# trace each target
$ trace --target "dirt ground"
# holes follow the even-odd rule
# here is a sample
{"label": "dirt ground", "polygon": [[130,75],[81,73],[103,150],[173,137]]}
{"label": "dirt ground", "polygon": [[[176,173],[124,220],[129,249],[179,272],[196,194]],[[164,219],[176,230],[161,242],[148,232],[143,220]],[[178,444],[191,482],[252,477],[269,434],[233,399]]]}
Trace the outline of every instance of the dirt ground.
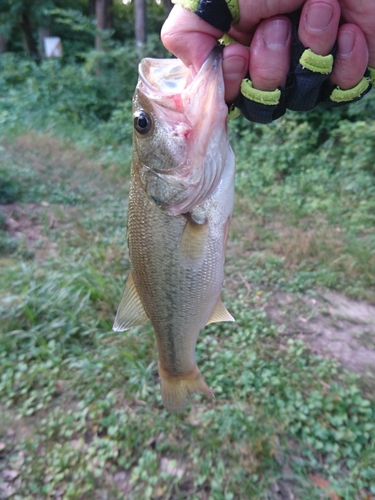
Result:
{"label": "dirt ground", "polygon": [[66,229],[68,224],[74,221],[76,209],[72,207],[51,208],[48,202],[36,203],[21,205],[14,203],[4,204],[0,204],[0,215],[5,216],[5,230],[10,237],[21,244],[22,248],[28,251],[37,261],[41,261],[48,257],[57,257],[58,243],[51,241],[46,234],[50,229]]}
{"label": "dirt ground", "polygon": [[267,309],[270,319],[280,325],[289,325],[286,334],[293,334],[303,340],[317,353],[323,356],[331,356],[335,358],[347,369],[356,373],[371,373],[375,375],[375,307],[365,302],[352,300],[342,294],[325,291],[320,291],[313,297],[302,297],[287,293],[275,293],[270,299]]}

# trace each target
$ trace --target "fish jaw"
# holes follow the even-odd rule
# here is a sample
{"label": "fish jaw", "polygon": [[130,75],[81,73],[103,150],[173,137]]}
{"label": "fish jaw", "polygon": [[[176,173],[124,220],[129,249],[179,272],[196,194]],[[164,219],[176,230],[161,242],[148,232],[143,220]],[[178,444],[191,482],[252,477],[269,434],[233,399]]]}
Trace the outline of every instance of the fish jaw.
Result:
{"label": "fish jaw", "polygon": [[[140,162],[144,167],[151,182],[150,196],[160,201],[159,206],[172,216],[187,213],[200,204],[214,191],[221,176],[227,153],[227,107],[224,100],[224,85],[221,62],[222,54],[221,49],[214,49],[196,76],[192,79],[186,68],[168,60],[144,59],[140,65],[140,77],[134,101],[135,106],[151,109],[155,122],[159,139],[163,134],[165,145],[164,149],[168,150],[169,160],[152,164],[142,158],[142,151],[138,150]],[[160,196],[152,196],[156,190]],[[165,70],[162,66],[167,62]]]}

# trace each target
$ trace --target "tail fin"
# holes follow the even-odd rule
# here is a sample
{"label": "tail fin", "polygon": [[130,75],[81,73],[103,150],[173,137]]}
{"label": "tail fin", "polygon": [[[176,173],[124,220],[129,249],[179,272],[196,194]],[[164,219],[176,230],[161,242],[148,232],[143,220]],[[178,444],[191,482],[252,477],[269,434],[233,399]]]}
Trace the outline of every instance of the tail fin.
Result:
{"label": "tail fin", "polygon": [[192,370],[185,374],[178,376],[174,376],[159,365],[159,373],[161,381],[161,390],[164,407],[171,413],[177,413],[183,411],[187,404],[191,394],[198,393],[214,398],[214,394],[207,385],[196,364]]}

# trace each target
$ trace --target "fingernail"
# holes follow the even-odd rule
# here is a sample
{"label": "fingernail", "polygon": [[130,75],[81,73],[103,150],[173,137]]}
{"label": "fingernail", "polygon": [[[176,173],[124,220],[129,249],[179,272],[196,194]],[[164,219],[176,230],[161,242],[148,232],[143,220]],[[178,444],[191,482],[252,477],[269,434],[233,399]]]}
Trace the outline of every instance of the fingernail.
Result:
{"label": "fingernail", "polygon": [[352,52],[354,47],[355,39],[355,33],[351,31],[345,31],[341,33],[340,32],[338,39],[338,51],[340,56],[343,57],[348,57]]}
{"label": "fingernail", "polygon": [[265,45],[269,48],[280,48],[285,46],[287,42],[289,35],[289,24],[285,21],[281,19],[276,19],[278,20],[271,21],[264,25],[262,30],[263,38]]}
{"label": "fingernail", "polygon": [[243,57],[239,56],[232,56],[227,58],[224,58],[223,63],[223,70],[226,76],[230,78],[243,78],[246,73],[247,73],[248,69],[248,60]]}
{"label": "fingernail", "polygon": [[328,28],[333,16],[334,11],[332,6],[324,3],[319,3],[313,4],[307,9],[306,19],[306,23],[307,27],[310,31],[319,32],[323,31]]}

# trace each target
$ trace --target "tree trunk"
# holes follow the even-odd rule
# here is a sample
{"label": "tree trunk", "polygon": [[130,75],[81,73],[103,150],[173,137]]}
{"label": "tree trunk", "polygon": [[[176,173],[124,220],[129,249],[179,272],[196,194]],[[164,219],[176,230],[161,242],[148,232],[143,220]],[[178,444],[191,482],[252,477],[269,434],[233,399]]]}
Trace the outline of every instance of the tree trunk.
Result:
{"label": "tree trunk", "polygon": [[166,17],[168,17],[174,5],[173,5],[171,0],[163,0],[163,5],[166,13]]}
{"label": "tree trunk", "polygon": [[3,35],[0,35],[0,54],[6,52],[7,48],[7,41]]}
{"label": "tree trunk", "polygon": [[105,13],[106,17],[105,21],[106,23],[106,28],[104,29],[112,29],[113,27],[113,0],[106,0],[106,8]]}
{"label": "tree trunk", "polygon": [[89,0],[89,4],[88,6],[89,12],[89,16],[95,16],[96,12],[96,1],[94,0]]}
{"label": "tree trunk", "polygon": [[141,57],[144,44],[146,43],[146,0],[134,0],[135,16],[135,34],[137,50],[139,57]]}
{"label": "tree trunk", "polygon": [[38,32],[39,50],[39,54],[41,58],[44,58],[45,56],[44,42],[44,38],[51,36],[51,32],[49,28],[45,27],[39,27]]}
{"label": "tree trunk", "polygon": [[34,58],[35,60],[39,61],[39,56],[36,42],[33,35],[31,26],[30,19],[26,11],[22,11],[21,16],[21,24],[20,24],[24,34],[24,38],[26,49],[30,56]]}
{"label": "tree trunk", "polygon": [[102,35],[101,31],[112,28],[112,14],[113,0],[96,0],[95,5],[96,22],[98,31],[95,37],[95,46],[96,50],[103,50]]}

